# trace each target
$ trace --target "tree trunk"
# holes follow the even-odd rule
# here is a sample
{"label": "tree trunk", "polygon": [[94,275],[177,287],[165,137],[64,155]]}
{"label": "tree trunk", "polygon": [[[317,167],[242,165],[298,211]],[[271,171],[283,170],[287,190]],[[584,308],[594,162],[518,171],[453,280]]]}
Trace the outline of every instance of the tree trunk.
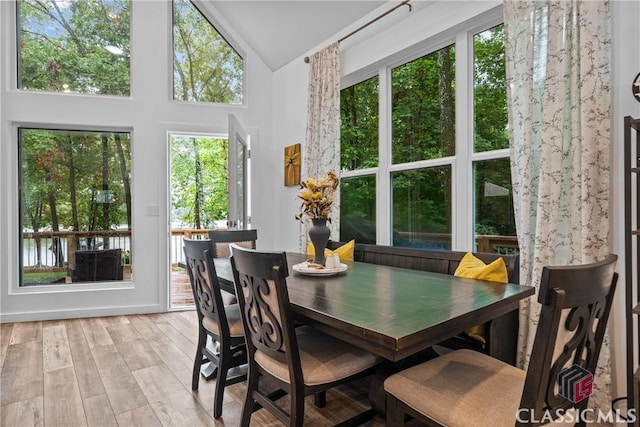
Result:
{"label": "tree trunk", "polygon": [[[102,216],[102,230],[110,230],[110,208],[109,185],[109,138],[108,134],[102,134],[101,138],[102,142]],[[107,250],[110,246],[109,238],[105,238],[103,244],[103,248]]]}
{"label": "tree trunk", "polygon": [[[56,193],[51,186],[51,171],[48,167],[45,172],[45,179],[48,184],[48,194],[47,194],[50,211],[52,226],[52,230],[56,232],[60,231],[59,226],[59,220],[57,210],[57,204]],[[55,259],[54,263],[56,267],[64,267],[64,255],[61,241],[59,237],[54,237],[52,240],[52,245],[51,249],[54,255]]]}
{"label": "tree trunk", "polygon": [[126,206],[127,218],[128,230],[131,230],[132,219],[131,196],[131,190],[129,174],[129,169],[126,160],[126,158],[120,136],[117,132],[114,136],[118,158],[119,159],[120,169],[122,177],[124,192]]}
{"label": "tree trunk", "polygon": [[74,161],[73,147],[74,143],[73,139],[69,135],[68,139],[68,143],[65,148],[65,150],[67,157],[67,165],[69,172],[69,182],[70,200],[72,216],[72,226],[74,231],[80,231],[79,222],[77,199],[76,177]]}
{"label": "tree trunk", "polygon": [[192,142],[194,151],[195,169],[195,187],[194,216],[194,226],[196,229],[200,229],[202,224],[201,211],[202,213],[202,204],[204,193],[203,185],[202,180],[202,165],[200,160],[198,144],[196,138],[190,138]]}

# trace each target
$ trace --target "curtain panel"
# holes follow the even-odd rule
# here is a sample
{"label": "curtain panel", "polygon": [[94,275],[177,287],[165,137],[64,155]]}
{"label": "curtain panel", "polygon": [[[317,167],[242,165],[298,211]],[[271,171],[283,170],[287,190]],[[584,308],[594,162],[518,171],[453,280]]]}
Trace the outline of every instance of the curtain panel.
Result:
{"label": "curtain panel", "polygon": [[[609,1],[585,0],[504,0],[504,14],[509,126],[514,205],[520,251],[521,284],[539,286],[543,266],[581,264],[603,259],[609,251],[610,220],[609,215],[611,101],[610,96],[610,59],[611,46]],[[539,305],[534,297],[522,304],[520,318],[519,365],[527,367],[539,317]],[[599,371],[595,374],[594,393],[591,397],[591,406],[608,410],[610,406],[610,352],[607,338],[602,349]]]}
{"label": "curtain panel", "polygon": [[[335,42],[310,57],[310,65],[308,95],[306,132],[302,163],[303,179],[312,178],[319,178],[332,171],[339,175],[340,169],[340,72],[339,43]],[[331,221],[328,225],[331,231],[331,238],[339,241],[340,186],[334,194],[334,200],[331,215]],[[306,245],[306,227],[302,227],[300,244],[303,251]]]}

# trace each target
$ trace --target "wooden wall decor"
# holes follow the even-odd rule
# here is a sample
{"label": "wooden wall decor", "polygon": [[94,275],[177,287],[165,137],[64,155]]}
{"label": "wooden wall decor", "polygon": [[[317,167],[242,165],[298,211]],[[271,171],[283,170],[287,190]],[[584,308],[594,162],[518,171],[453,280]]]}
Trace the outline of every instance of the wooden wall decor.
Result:
{"label": "wooden wall decor", "polygon": [[301,144],[297,143],[284,148],[284,185],[289,186],[300,185],[301,161]]}

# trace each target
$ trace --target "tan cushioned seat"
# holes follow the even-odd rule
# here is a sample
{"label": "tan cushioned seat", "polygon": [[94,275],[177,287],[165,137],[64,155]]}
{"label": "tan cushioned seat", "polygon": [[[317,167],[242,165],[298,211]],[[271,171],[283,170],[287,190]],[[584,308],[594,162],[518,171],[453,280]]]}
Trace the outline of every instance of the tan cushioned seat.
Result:
{"label": "tan cushioned seat", "polygon": [[[327,383],[347,377],[374,366],[380,362],[380,358],[366,351],[319,332],[309,327],[304,326],[296,328],[296,332],[304,380],[304,384],[310,386]],[[262,351],[256,351],[255,360],[264,369],[276,377],[286,382],[290,382],[288,365],[274,360],[268,357]]]}
{"label": "tan cushioned seat", "polygon": [[[243,336],[244,332],[239,308],[238,304],[234,304],[230,305],[226,305],[225,309],[231,337]],[[213,333],[219,336],[220,334],[217,322],[205,316],[203,319],[203,324],[204,328]]]}
{"label": "tan cushioned seat", "polygon": [[415,410],[444,425],[452,425],[482,427],[514,427],[524,385],[526,372],[483,354],[469,350],[459,350],[447,354],[420,365],[402,371],[387,378],[384,383],[385,390]]}

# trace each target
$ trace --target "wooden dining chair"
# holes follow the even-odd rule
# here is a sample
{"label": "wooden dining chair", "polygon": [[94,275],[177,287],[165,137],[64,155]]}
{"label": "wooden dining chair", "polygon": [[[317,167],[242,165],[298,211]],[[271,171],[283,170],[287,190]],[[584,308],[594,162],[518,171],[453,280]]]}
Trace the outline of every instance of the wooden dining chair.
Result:
{"label": "wooden dining chair", "polygon": [[[241,421],[242,426],[248,427],[255,403],[265,408],[286,425],[299,426],[303,425],[305,397],[373,373],[376,367],[381,361],[379,357],[306,326],[295,327],[287,289],[288,268],[286,254],[281,252],[260,252],[231,244],[232,256],[231,260],[247,343],[249,362],[247,390]],[[260,384],[262,378],[268,378],[290,397],[288,412],[262,390]],[[370,409],[352,418],[352,422],[359,422],[374,416],[374,410]]]}
{"label": "wooden dining chair", "polygon": [[257,231],[258,230],[253,229],[249,230],[209,230],[208,235],[213,244],[214,250],[213,258],[228,258],[231,254],[229,247],[230,243],[235,243],[240,246],[247,248],[256,249]]}
{"label": "wooden dining chair", "polygon": [[[200,371],[203,363],[212,362],[216,368],[216,379],[213,414],[215,419],[221,417],[224,392],[226,386],[246,380],[246,369],[240,369],[232,376],[228,375],[231,368],[240,367],[247,364],[247,357],[244,334],[240,312],[238,304],[226,305],[223,301],[213,261],[210,251],[210,240],[198,240],[184,239],[184,251],[198,318],[198,341],[192,376],[192,390],[198,390]],[[208,336],[218,345],[215,350],[207,346]]]}
{"label": "wooden dining chair", "polygon": [[[605,260],[589,264],[569,266],[548,266],[543,268],[538,300],[542,306],[528,370],[524,371],[479,352],[468,350],[455,351],[392,375],[385,380],[384,387],[387,394],[387,426],[404,426],[408,416],[430,425],[465,426],[493,426],[536,425],[551,421],[550,416],[557,418],[572,408],[582,411],[587,407],[589,392],[595,371],[617,282],[615,267],[617,256],[611,254]],[[581,389],[573,387],[586,386]]]}

